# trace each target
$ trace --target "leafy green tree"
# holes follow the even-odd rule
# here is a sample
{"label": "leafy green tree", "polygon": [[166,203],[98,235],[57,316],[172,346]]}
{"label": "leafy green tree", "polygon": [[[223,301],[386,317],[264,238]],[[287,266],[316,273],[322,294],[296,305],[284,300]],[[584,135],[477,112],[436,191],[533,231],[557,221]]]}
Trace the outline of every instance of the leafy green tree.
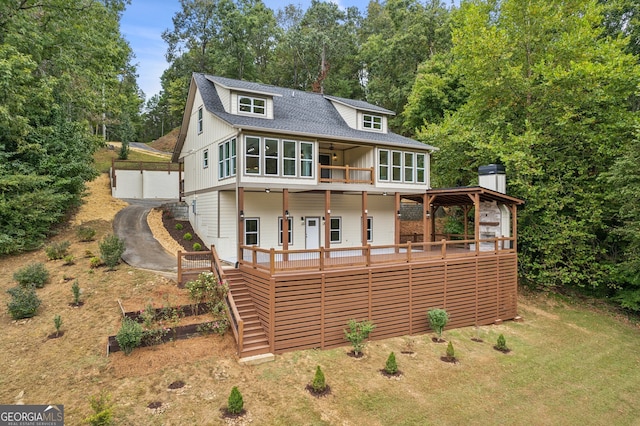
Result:
{"label": "leafy green tree", "polygon": [[610,167],[632,138],[634,126],[634,114],[628,101],[636,89],[640,77],[635,57],[624,52],[625,40],[604,36],[602,24],[602,8],[590,1],[567,2],[506,0],[501,2],[470,2],[462,4],[453,24],[453,67],[468,95],[464,104],[454,112],[446,113],[442,123],[427,126],[418,133],[420,139],[442,148],[435,156],[433,171],[434,185],[476,184],[478,165],[499,162],[507,166],[509,193],[526,201],[519,213],[520,274],[526,282],[544,286],[572,285],[597,287],[608,281],[609,269],[606,259],[609,248],[606,238],[609,211],[604,199],[611,188],[598,177]]}

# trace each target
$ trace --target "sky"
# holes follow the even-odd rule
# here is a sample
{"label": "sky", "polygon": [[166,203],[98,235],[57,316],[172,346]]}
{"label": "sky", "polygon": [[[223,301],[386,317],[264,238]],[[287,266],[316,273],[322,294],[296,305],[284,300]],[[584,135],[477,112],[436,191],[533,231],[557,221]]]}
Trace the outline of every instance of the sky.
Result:
{"label": "sky", "polygon": [[[139,88],[144,92],[147,99],[160,92],[161,88],[160,79],[163,72],[170,65],[164,60],[167,47],[161,36],[162,32],[167,29],[172,30],[173,26],[172,18],[180,9],[180,4],[178,0],[132,0],[125,11],[121,19],[121,32],[132,48],[135,56],[133,62],[137,67]],[[282,8],[291,3],[298,5],[304,10],[310,5],[311,0],[264,0],[265,5],[275,11]],[[340,0],[336,2],[342,7],[356,6],[364,13],[369,0]]]}

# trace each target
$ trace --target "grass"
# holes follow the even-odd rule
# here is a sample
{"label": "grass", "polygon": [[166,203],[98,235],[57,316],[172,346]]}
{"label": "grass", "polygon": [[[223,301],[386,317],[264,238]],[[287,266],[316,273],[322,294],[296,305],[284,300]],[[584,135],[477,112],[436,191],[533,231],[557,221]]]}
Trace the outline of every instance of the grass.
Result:
{"label": "grass", "polygon": [[[112,159],[118,159],[119,146],[113,150],[99,149],[94,156],[95,165],[100,173],[108,172],[111,166]],[[170,160],[170,154],[168,154],[164,157],[158,154],[149,154],[137,150],[131,149],[130,151],[128,160],[133,161],[142,161],[159,162],[163,161],[165,162]]]}
{"label": "grass", "polygon": [[[43,301],[37,316],[28,321],[13,322],[4,308],[0,310],[0,366],[0,403],[64,404],[66,425],[80,425],[90,413],[89,398],[103,390],[112,396],[117,424],[179,425],[190,424],[224,424],[217,411],[226,404],[232,386],[240,387],[247,412],[243,425],[318,425],[529,424],[638,424],[640,413],[636,392],[640,387],[640,329],[638,325],[583,304],[540,295],[520,295],[519,312],[525,321],[480,327],[481,344],[470,340],[477,335],[475,327],[445,331],[443,337],[453,342],[459,364],[442,363],[447,345],[431,343],[432,334],[368,342],[364,358],[356,360],[346,355],[351,346],[329,350],[308,350],[277,355],[275,362],[254,366],[238,365],[232,335],[203,337],[135,350],[128,358],[120,352],[105,357],[106,337],[116,333],[120,325],[118,298],[128,310],[142,309],[151,298],[156,305],[174,304],[187,294],[161,275],[120,265],[115,272],[90,268],[84,250],[98,251],[98,242],[112,229],[108,221],[96,221],[96,241],[78,242],[73,225],[64,228],[52,241],[72,241],[68,252],[77,258],[75,265],[65,266],[63,260],[47,261],[44,250],[0,259],[0,295],[15,285],[11,274],[27,263],[42,261],[51,272],[50,282],[37,293]],[[305,390],[319,364],[332,391],[327,397],[315,398]],[[392,350],[404,375],[398,380],[386,378],[379,373]],[[83,308],[72,308],[71,282],[63,277],[77,277],[82,291]],[[63,316],[65,333],[61,338],[48,340],[54,314]],[[504,355],[492,348],[501,332],[512,352]],[[165,403],[162,413],[150,411],[146,406],[155,400]],[[174,391],[167,388],[175,380],[185,381],[186,387]],[[410,347],[414,355],[401,354]]]}

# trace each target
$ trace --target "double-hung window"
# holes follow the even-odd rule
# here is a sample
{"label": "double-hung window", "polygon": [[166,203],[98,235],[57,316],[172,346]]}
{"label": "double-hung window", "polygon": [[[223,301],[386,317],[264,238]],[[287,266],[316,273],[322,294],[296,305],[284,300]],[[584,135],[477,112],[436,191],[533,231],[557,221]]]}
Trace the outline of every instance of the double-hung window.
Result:
{"label": "double-hung window", "polygon": [[304,142],[300,142],[301,156],[301,173],[300,173],[302,177],[313,177],[314,162],[313,155],[314,151],[312,143]]}
{"label": "double-hung window", "polygon": [[278,167],[279,139],[274,139],[264,138],[264,175],[278,175],[279,173]]}
{"label": "double-hung window", "polygon": [[236,139],[234,138],[219,145],[219,153],[218,157],[219,163],[218,162],[219,179],[222,179],[236,175]]}
{"label": "double-hung window", "polygon": [[416,183],[426,183],[426,158],[425,154],[417,153],[416,156]]}
{"label": "double-hung window", "polygon": [[283,160],[282,168],[283,176],[288,176],[295,177],[297,174],[297,141],[285,140],[283,142],[282,158]]}
{"label": "double-hung window", "polygon": [[251,137],[247,136],[245,139],[245,174],[260,174],[261,172],[260,168],[261,150],[261,142],[260,138],[256,137]]}
{"label": "double-hung window", "polygon": [[369,130],[382,131],[382,116],[367,114],[363,114],[363,120],[362,125],[365,130]]}
{"label": "double-hung window", "polygon": [[245,218],[245,224],[244,237],[245,245],[259,245],[259,218]]}
{"label": "double-hung window", "polygon": [[387,150],[379,150],[379,181],[388,181],[389,179],[390,156],[390,152]]}
{"label": "double-hung window", "polygon": [[410,183],[414,182],[414,153],[408,152],[404,152],[404,182]]}
{"label": "double-hung window", "polygon": [[[288,227],[288,244],[291,245],[293,244],[293,221],[291,217],[287,217]],[[278,220],[279,224],[279,245],[283,245],[283,218],[279,216]]]}
{"label": "double-hung window", "polygon": [[198,115],[197,128],[198,134],[202,133],[203,131],[203,111],[202,107],[199,107],[198,110]]}
{"label": "double-hung window", "polygon": [[382,149],[378,150],[378,181],[387,181],[425,184],[427,180],[427,155],[423,153],[419,153],[400,151],[393,151]]}
{"label": "double-hung window", "polygon": [[238,108],[239,112],[244,113],[266,116],[266,100],[262,98],[257,98],[246,96],[238,96]]}
{"label": "double-hung window", "polygon": [[208,168],[209,164],[209,151],[210,150],[206,149],[204,150],[203,151],[203,168]]}
{"label": "double-hung window", "polygon": [[342,222],[341,217],[330,217],[330,242],[335,243],[341,243],[341,236]]}
{"label": "double-hung window", "polygon": [[402,182],[402,153],[397,151],[392,151],[392,180],[395,182]]}

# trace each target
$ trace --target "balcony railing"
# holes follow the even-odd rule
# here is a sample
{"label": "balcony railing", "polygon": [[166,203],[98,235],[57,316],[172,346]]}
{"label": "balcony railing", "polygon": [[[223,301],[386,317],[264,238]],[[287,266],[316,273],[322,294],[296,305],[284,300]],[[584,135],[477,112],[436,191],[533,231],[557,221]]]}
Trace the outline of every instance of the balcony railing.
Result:
{"label": "balcony railing", "polygon": [[417,262],[434,259],[446,259],[459,257],[480,256],[494,256],[499,253],[510,253],[515,252],[515,243],[514,238],[502,237],[498,238],[475,240],[442,240],[438,242],[414,243],[409,242],[405,244],[392,245],[337,248],[326,248],[298,250],[286,250],[266,249],[253,246],[241,246],[241,258],[238,263],[257,269],[262,269],[273,275],[278,272],[283,272],[299,270],[326,270],[383,264],[393,264]]}
{"label": "balcony railing", "polygon": [[344,166],[339,166],[319,165],[318,174],[320,183],[335,183],[358,184],[374,184],[374,168],[364,168],[352,167],[348,165]]}

